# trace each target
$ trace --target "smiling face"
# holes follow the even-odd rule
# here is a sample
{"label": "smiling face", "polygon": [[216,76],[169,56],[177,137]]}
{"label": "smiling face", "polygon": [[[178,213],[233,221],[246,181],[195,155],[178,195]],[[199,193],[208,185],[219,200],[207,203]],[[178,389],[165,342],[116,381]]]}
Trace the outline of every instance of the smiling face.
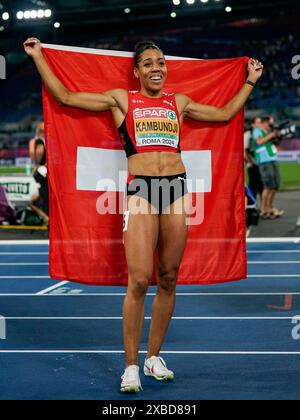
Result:
{"label": "smiling face", "polygon": [[134,73],[136,77],[140,80],[142,93],[159,94],[162,90],[166,79],[167,73],[167,69],[165,59],[163,54],[160,50],[151,48],[144,51],[139,58],[138,66],[134,68]]}

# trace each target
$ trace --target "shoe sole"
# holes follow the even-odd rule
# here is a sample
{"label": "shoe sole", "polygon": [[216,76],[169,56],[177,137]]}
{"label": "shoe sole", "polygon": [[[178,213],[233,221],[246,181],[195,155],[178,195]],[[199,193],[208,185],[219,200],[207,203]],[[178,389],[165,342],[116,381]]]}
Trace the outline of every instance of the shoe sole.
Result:
{"label": "shoe sole", "polygon": [[145,371],[144,372],[145,376],[149,376],[154,378],[155,379],[159,381],[169,381],[174,379],[174,374],[170,374],[166,376],[160,377],[153,374],[149,373]]}
{"label": "shoe sole", "polygon": [[123,393],[139,393],[141,390],[139,386],[135,385],[130,385],[132,386],[123,387],[119,390]]}

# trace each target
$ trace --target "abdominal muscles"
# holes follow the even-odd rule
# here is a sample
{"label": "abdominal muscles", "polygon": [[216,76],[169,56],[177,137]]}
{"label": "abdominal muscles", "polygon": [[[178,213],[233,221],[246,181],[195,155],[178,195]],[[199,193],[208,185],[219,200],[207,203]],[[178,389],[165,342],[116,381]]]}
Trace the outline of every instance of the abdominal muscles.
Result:
{"label": "abdominal muscles", "polygon": [[181,158],[181,155],[177,153],[165,152],[148,152],[146,153],[142,153],[131,156],[128,160],[128,169],[129,173],[133,175],[156,176],[164,176],[180,174],[186,171]]}

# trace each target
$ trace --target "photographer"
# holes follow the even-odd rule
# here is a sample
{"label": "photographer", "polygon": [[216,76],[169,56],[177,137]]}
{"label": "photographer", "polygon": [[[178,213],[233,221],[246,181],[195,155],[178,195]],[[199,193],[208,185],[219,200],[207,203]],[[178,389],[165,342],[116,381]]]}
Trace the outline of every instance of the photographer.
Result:
{"label": "photographer", "polygon": [[261,118],[256,117],[251,119],[249,128],[244,134],[244,156],[245,162],[247,169],[249,182],[248,183],[249,187],[253,194],[256,200],[258,193],[261,197],[264,188],[262,182],[260,174],[259,167],[256,162],[254,156],[254,152],[252,142],[253,130],[260,127],[261,122]]}
{"label": "photographer", "polygon": [[253,131],[252,140],[253,140],[254,156],[257,164],[258,164],[261,177],[264,188],[262,195],[261,216],[264,219],[273,219],[282,216],[283,212],[273,207],[273,205],[276,193],[279,189],[280,185],[280,175],[277,160],[277,156],[278,154],[277,149],[273,141],[278,138],[278,132],[274,130],[271,130],[271,120],[269,116],[262,118],[258,128],[257,126]]}

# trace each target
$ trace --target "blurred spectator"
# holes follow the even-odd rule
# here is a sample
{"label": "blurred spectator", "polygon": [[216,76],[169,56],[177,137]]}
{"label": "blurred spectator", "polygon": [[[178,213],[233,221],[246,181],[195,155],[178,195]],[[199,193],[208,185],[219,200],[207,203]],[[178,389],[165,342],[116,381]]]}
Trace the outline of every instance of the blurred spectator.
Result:
{"label": "blurred spectator", "polygon": [[30,140],[29,143],[29,155],[31,159],[32,162],[36,161],[35,160],[35,156],[36,150],[35,146],[36,140],[41,139],[39,140],[44,140],[44,123],[43,121],[39,123],[38,122],[35,133],[35,137]]}
{"label": "blurred spectator", "polygon": [[12,205],[9,201],[4,187],[0,185],[0,224],[15,224],[17,223],[16,218],[16,212]]}
{"label": "blurred spectator", "polygon": [[32,196],[30,201],[29,206],[44,222],[45,224],[49,224],[49,202],[48,185],[47,176],[46,155],[46,151],[44,141],[40,139],[36,139],[35,143],[34,162],[34,169],[33,176],[35,180],[39,186],[38,191]]}
{"label": "blurred spectator", "polygon": [[246,163],[249,181],[248,185],[254,196],[255,201],[258,193],[261,196],[264,188],[262,182],[260,174],[259,167],[255,160],[254,155],[254,148],[252,142],[252,137],[254,128],[259,128],[262,120],[258,117],[254,117],[250,122],[250,126],[248,130],[244,134],[244,158]]}
{"label": "blurred spectator", "polygon": [[46,165],[46,152],[45,143],[43,138],[39,138],[35,139],[35,145],[33,157],[34,168],[34,172],[39,166],[43,166]]}
{"label": "blurred spectator", "polygon": [[282,216],[283,212],[273,207],[273,205],[276,193],[279,189],[280,185],[280,178],[279,167],[277,161],[277,154],[278,154],[276,146],[272,142],[278,135],[276,131],[271,131],[270,126],[270,117],[261,118],[260,128],[256,127],[253,131],[253,143],[255,160],[259,166],[260,173],[264,189],[262,194],[261,215],[262,219],[273,219]]}

